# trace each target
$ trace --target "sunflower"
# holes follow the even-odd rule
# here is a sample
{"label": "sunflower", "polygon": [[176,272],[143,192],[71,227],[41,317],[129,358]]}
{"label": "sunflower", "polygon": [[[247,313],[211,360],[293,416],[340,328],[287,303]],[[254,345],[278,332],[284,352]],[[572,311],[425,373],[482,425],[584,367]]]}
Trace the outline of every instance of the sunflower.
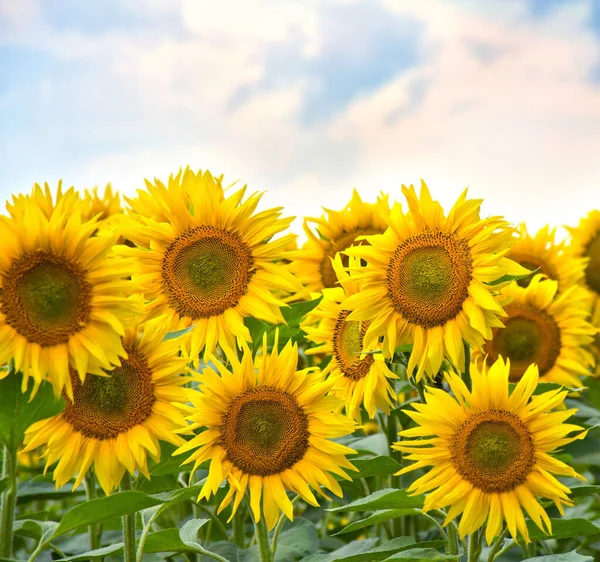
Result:
{"label": "sunflower", "polygon": [[584,284],[589,292],[589,302],[592,313],[592,321],[595,326],[600,326],[600,211],[594,209],[585,218],[581,219],[578,227],[566,227],[571,237],[570,243],[567,249],[569,255],[579,258],[587,258],[587,264],[585,268]]}
{"label": "sunflower", "polygon": [[479,218],[480,200],[467,200],[465,190],[446,217],[438,202],[432,200],[427,187],[423,181],[419,201],[413,186],[402,188],[410,210],[408,214],[403,213],[400,204],[396,203],[388,220],[389,228],[384,234],[366,237],[370,245],[349,247],[345,253],[366,260],[366,267],[351,270],[352,275],[361,280],[362,286],[360,293],[349,296],[342,304],[343,308],[352,311],[349,320],[370,322],[362,341],[368,349],[383,335],[383,354],[391,358],[397,345],[414,344],[407,369],[410,377],[417,366],[416,379],[420,379],[423,373],[434,375],[439,371],[443,358],[448,358],[461,371],[464,364],[463,339],[473,347],[492,337],[492,328],[503,326],[499,318],[506,315],[494,293],[496,287],[489,285],[506,275],[520,275],[528,273],[526,269],[503,256],[512,239],[512,228],[499,217]]}
{"label": "sunflower", "polygon": [[[319,292],[324,288],[331,288],[337,286],[338,280],[331,261],[338,253],[356,244],[365,244],[365,240],[356,240],[360,236],[384,233],[387,227],[386,220],[390,212],[387,195],[381,194],[373,204],[364,202],[355,188],[352,197],[348,204],[340,211],[325,209],[327,215],[320,218],[307,218],[304,222],[304,227],[308,240],[300,250],[288,253],[291,260],[290,269],[303,284],[304,289],[296,298],[307,298],[311,292]],[[316,225],[316,234],[309,225],[309,221]]]}
{"label": "sunflower", "polygon": [[[525,224],[521,224],[519,228],[519,236],[506,255],[511,259],[527,269],[532,270],[539,269],[539,273],[543,274],[549,278],[558,282],[558,292],[562,293],[569,288],[582,283],[584,275],[587,259],[574,256],[565,251],[564,243],[556,243],[555,238],[555,230],[545,226],[534,235],[529,234]],[[517,280],[518,284],[523,287],[527,286],[531,280],[531,276]]]}
{"label": "sunflower", "polygon": [[84,221],[81,201],[63,195],[49,208],[42,208],[35,197],[26,197],[16,200],[10,217],[0,217],[0,238],[4,244],[0,258],[0,364],[14,358],[15,370],[24,372],[23,391],[27,388],[29,377],[34,379],[34,392],[45,377],[51,382],[58,396],[65,387],[68,396],[72,396],[69,367],[74,367],[83,381],[87,373],[102,374],[102,370],[120,364],[119,356],[125,355],[121,340],[125,324],[136,319],[141,303],[134,293],[136,286],[128,277],[132,268],[132,260],[112,256],[110,252],[115,239],[110,236],[99,238],[92,236],[97,227],[96,220]]}
{"label": "sunflower", "polygon": [[[253,194],[243,202],[245,186],[226,197],[220,181],[207,172],[196,174],[186,168],[179,183],[174,182],[171,190],[158,181],[150,190],[162,212],[160,217],[150,208],[151,217],[140,214],[129,216],[124,232],[125,237],[137,244],[138,248],[123,248],[123,253],[136,259],[139,265],[139,278],[149,302],[148,309],[151,318],[166,313],[179,329],[191,328],[186,337],[186,343],[195,361],[204,347],[206,358],[211,357],[218,343],[226,352],[233,353],[237,344],[252,340],[243,319],[250,316],[276,324],[284,322],[279,307],[285,304],[273,293],[284,291],[297,291],[300,285],[283,266],[276,262],[282,248],[286,246],[293,235],[284,236],[272,241],[273,236],[286,228],[293,219],[279,219],[280,208],[254,213],[261,194]],[[137,201],[132,204],[142,214],[143,206]]]}
{"label": "sunflower", "polygon": [[67,200],[70,205],[76,204],[80,199],[79,194],[75,191],[74,187],[70,187],[63,194],[62,184],[62,180],[59,180],[55,195],[46,181],[43,188],[37,183],[34,184],[29,195],[22,194],[12,195],[12,203],[6,201],[6,208],[11,216],[17,218],[22,218],[23,213],[27,206],[27,201],[33,202],[43,213],[49,221],[60,200],[64,206]]}
{"label": "sunflower", "polygon": [[[307,355],[324,353],[333,356],[323,372],[335,381],[332,392],[344,401],[346,414],[360,421],[360,407],[362,403],[371,419],[375,417],[377,407],[388,415],[394,398],[395,394],[387,379],[397,377],[388,368],[381,352],[381,345],[377,345],[365,355],[363,344],[363,335],[369,325],[367,321],[351,321],[347,319],[350,312],[342,308],[341,304],[347,295],[356,294],[360,291],[359,283],[344,270],[340,253],[332,263],[341,287],[323,289],[323,299],[302,324],[302,329],[308,334],[307,339],[320,346],[305,350]],[[315,319],[319,321],[317,326],[312,325]],[[356,265],[357,260],[353,259],[352,263]]]}
{"label": "sunflower", "polygon": [[82,383],[73,369],[70,374],[73,393],[72,401],[65,395],[65,410],[59,415],[34,423],[26,432],[24,453],[43,445],[47,468],[58,460],[53,476],[57,486],[62,486],[77,475],[74,488],[79,485],[92,464],[101,487],[107,495],[118,486],[126,470],[133,475],[136,469],[149,478],[147,463],[148,454],[157,462],[160,457],[160,439],[180,446],[185,440],[172,432],[186,426],[182,411],[178,404],[187,401],[187,394],[182,386],[189,378],[180,375],[187,372],[187,358],[178,354],[179,346],[177,339],[163,340],[168,324],[159,317],[143,325],[140,333],[129,327],[122,341],[128,357],[118,367],[102,376],[90,376]]}
{"label": "sunflower", "polygon": [[471,367],[473,390],[469,391],[459,376],[452,373],[446,375],[455,397],[440,389],[426,387],[426,404],[412,404],[417,411],[405,411],[418,425],[399,434],[410,439],[394,444],[395,448],[407,454],[406,459],[417,461],[401,470],[399,474],[429,466],[433,467],[410,486],[409,491],[420,494],[430,492],[425,499],[424,511],[450,506],[445,525],[462,513],[459,528],[460,537],[473,533],[487,522],[486,537],[488,544],[501,532],[504,519],[512,537],[516,539],[518,531],[527,543],[530,542],[522,507],[542,531],[551,532],[551,522],[536,497],[551,499],[562,514],[564,505],[572,506],[567,494],[571,491],[551,474],[582,478],[571,467],[548,454],[577,439],[583,439],[586,433],[579,426],[564,423],[576,410],[550,411],[562,404],[568,392],[558,389],[531,397],[538,383],[538,367],[530,366],[509,396],[509,365],[500,358],[488,369],[478,370],[474,363]]}
{"label": "sunflower", "polygon": [[112,186],[109,182],[105,187],[103,195],[98,192],[98,185],[91,190],[85,189],[84,200],[88,207],[86,218],[90,218],[98,216],[99,223],[103,226],[115,221],[123,211],[119,193],[112,190]]}
{"label": "sunflower", "polygon": [[201,390],[191,395],[190,429],[207,428],[177,450],[175,455],[197,449],[185,462],[194,462],[193,471],[203,462],[210,459],[209,473],[198,499],[207,498],[216,493],[224,478],[231,486],[219,509],[219,513],[233,501],[233,516],[248,488],[250,493],[250,504],[256,522],[261,518],[261,495],[264,515],[269,529],[274,528],[281,510],[291,521],[293,517],[292,505],[285,490],[294,492],[310,505],[319,506],[309,485],[326,498],[321,486],[341,497],[342,489],[332,474],[351,480],[345,469],[356,470],[345,456],[355,451],[331,440],[351,433],[355,426],[349,418],[333,411],[339,408],[339,399],[326,395],[332,386],[319,371],[297,371],[298,348],[290,342],[278,353],[277,335],[272,354],[268,353],[266,337],[262,353],[253,363],[251,351],[246,346],[241,361],[231,357],[232,371],[219,363],[214,368],[206,368],[198,378]]}
{"label": "sunflower", "polygon": [[597,331],[587,320],[588,312],[582,304],[582,296],[578,286],[572,287],[563,293],[558,295],[558,282],[544,278],[538,274],[533,277],[528,286],[524,288],[512,283],[503,290],[503,295],[510,299],[510,304],[504,307],[508,317],[503,320],[505,328],[494,328],[492,337],[475,353],[487,357],[488,363],[492,363],[500,356],[510,360],[510,381],[518,382],[531,363],[537,364],[541,380],[545,382],[554,382],[574,388],[581,386],[580,376],[590,375],[594,360],[593,355],[583,347],[591,344]]}

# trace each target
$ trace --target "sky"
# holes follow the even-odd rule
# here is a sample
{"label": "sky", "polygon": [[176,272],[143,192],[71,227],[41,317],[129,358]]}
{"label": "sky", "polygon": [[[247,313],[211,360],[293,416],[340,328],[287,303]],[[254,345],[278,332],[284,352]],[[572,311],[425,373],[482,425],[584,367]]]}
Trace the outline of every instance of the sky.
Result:
{"label": "sky", "polygon": [[503,215],[513,222],[526,221],[533,230],[545,224],[574,224],[592,208],[600,208],[600,0],[158,0],[0,0],[0,200],[30,189],[34,182],[64,183],[81,189],[111,182],[121,193],[132,194],[149,178],[164,179],[186,165],[225,175],[225,184],[240,180],[252,191],[267,191],[262,206],[284,206],[286,215],[319,216],[322,208],[342,209],[355,186],[366,200],[373,200],[381,190],[400,200],[400,185],[426,181],[434,197],[448,208],[467,185],[471,196],[484,199],[483,215]]}

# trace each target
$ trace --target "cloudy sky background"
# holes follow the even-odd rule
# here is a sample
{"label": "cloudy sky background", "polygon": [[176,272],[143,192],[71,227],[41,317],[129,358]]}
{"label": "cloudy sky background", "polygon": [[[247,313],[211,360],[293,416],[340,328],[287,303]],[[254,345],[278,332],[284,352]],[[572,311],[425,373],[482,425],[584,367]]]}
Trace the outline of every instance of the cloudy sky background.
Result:
{"label": "cloudy sky background", "polygon": [[123,193],[133,193],[145,177],[162,179],[186,164],[224,174],[226,182],[241,179],[253,190],[267,190],[266,205],[284,205],[289,215],[319,215],[321,205],[338,209],[346,203],[355,185],[367,200],[383,189],[398,198],[400,183],[416,183],[423,177],[436,197],[448,206],[467,185],[472,196],[485,198],[484,214],[503,214],[513,221],[526,220],[534,229],[545,223],[573,224],[591,208],[600,208],[600,0],[301,0],[102,0],[0,0],[0,199],[30,188],[35,181],[64,182],[81,188],[110,182]]}

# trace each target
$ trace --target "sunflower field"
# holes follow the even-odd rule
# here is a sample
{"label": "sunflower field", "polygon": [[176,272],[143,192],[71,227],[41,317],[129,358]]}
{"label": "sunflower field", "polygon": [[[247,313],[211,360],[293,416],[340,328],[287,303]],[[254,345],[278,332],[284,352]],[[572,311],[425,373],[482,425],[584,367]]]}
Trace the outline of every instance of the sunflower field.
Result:
{"label": "sunflower field", "polygon": [[304,234],[298,238],[282,208],[260,210],[261,195],[202,170],[185,169],[163,181],[147,181],[134,197],[122,197],[109,186],[103,191],[35,185],[30,193],[13,195],[0,219],[0,331],[1,561],[375,562],[403,560],[584,562],[600,559],[600,211],[593,211],[559,238],[552,226],[533,233],[498,216],[481,217],[481,201],[462,192],[451,209],[443,209],[423,182],[365,202],[355,189],[347,205],[304,220]]}

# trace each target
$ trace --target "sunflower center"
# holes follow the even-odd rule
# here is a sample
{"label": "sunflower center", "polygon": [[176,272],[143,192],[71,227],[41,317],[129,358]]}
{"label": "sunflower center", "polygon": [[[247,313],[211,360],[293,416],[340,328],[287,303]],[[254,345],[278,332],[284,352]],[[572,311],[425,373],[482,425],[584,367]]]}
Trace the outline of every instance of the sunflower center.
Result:
{"label": "sunflower center", "polygon": [[359,380],[367,375],[374,361],[373,354],[368,354],[363,359],[359,358],[363,350],[363,338],[369,324],[368,322],[354,321],[345,320],[351,311],[344,310],[340,312],[336,323],[333,336],[333,351],[338,365],[344,376],[354,380]]}
{"label": "sunflower center", "polygon": [[510,379],[513,383],[519,381],[529,366],[533,363],[537,363],[541,377],[553,368],[560,353],[561,344],[560,329],[553,318],[545,312],[531,306],[515,305],[510,305],[505,308],[508,316],[504,321],[506,328],[494,328],[492,339],[485,344],[485,350],[489,357],[489,362],[494,362],[500,355],[511,360]]}
{"label": "sunflower center", "polygon": [[46,250],[40,250],[23,256],[19,259],[14,261],[4,274],[0,291],[0,310],[6,317],[6,322],[30,342],[36,343],[43,347],[53,346],[65,343],[89,320],[91,295],[91,287],[84,272],[79,265]]}
{"label": "sunflower center", "polygon": [[[324,287],[329,288],[339,286],[337,277],[331,261],[338,253],[343,251],[353,246],[370,244],[365,240],[355,241],[358,236],[381,234],[384,230],[373,227],[367,227],[365,228],[358,228],[342,234],[335,240],[330,242],[325,251],[325,254],[321,262],[320,270],[322,280]],[[348,256],[342,254],[342,264],[347,268],[349,261]]]}
{"label": "sunflower center", "polygon": [[396,310],[412,323],[428,328],[444,324],[458,315],[468,295],[468,287],[472,277],[472,260],[467,242],[459,239],[450,234],[438,231],[427,231],[408,238],[397,247],[390,261],[387,271],[387,282],[388,294]]}
{"label": "sunflower center", "polygon": [[454,435],[452,446],[452,460],[459,474],[476,487],[486,493],[501,493],[510,491],[524,483],[534,464],[534,451],[532,438],[530,432],[520,419],[513,413],[501,410],[489,410],[469,417],[460,427]]}
{"label": "sunflower center", "polygon": [[600,233],[598,233],[591,241],[588,245],[584,255],[590,259],[585,272],[587,284],[597,293],[600,293]]}
{"label": "sunflower center", "polygon": [[77,374],[72,370],[71,377],[74,398],[73,402],[67,399],[63,416],[75,430],[90,438],[101,440],[114,438],[142,423],[151,415],[155,398],[151,372],[145,357],[134,349],[126,348],[128,359],[122,361],[122,365],[111,371],[107,371],[108,377],[93,375],[88,375],[83,385]]}
{"label": "sunflower center", "polygon": [[162,268],[163,284],[170,305],[182,316],[187,316],[194,319],[205,318],[221,314],[226,310],[237,305],[240,298],[246,294],[250,280],[253,274],[253,259],[250,249],[237,234],[212,226],[203,225],[189,230],[175,239],[164,253]]}
{"label": "sunflower center", "polygon": [[305,413],[298,405],[294,397],[286,392],[266,385],[246,390],[233,401],[223,419],[221,430],[222,434],[222,445],[226,451],[228,460],[245,474],[265,476],[279,473],[291,467],[304,457],[309,445],[308,421]]}

